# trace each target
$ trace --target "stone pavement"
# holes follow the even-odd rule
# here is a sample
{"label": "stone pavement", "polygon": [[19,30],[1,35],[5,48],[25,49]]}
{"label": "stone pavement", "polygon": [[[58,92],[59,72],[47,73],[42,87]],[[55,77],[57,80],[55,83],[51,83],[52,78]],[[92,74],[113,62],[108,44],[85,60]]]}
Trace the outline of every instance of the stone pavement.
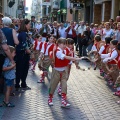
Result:
{"label": "stone pavement", "polygon": [[40,74],[38,70],[34,73],[33,74],[30,70],[29,72],[28,79],[27,77],[28,85],[33,89],[22,92],[16,92],[16,96],[15,97],[11,97],[11,101],[16,105],[15,108],[0,108],[0,120],[120,120],[120,106],[116,102],[119,98],[113,95],[113,92],[106,83],[99,75],[99,71],[98,70],[94,71],[93,69],[86,71],[76,70],[75,66],[73,64],[71,74],[68,83],[68,99],[71,105],[71,109],[65,109],[60,107],[60,96],[57,95],[57,92],[55,92],[53,101],[55,106],[49,107],[47,103],[48,97],[48,92],[49,82],[46,78],[45,80],[45,84],[40,84],[36,82],[39,78],[39,74]]}

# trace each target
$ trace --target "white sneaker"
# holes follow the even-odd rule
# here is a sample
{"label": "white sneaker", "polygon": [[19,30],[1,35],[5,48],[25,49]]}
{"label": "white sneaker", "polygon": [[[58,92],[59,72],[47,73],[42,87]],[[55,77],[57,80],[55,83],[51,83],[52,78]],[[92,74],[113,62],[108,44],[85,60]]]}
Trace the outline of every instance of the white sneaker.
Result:
{"label": "white sneaker", "polygon": [[70,104],[65,101],[62,101],[61,107],[66,108],[70,108]]}
{"label": "white sneaker", "polygon": [[52,98],[49,98],[48,100],[48,104],[49,106],[53,106]]}

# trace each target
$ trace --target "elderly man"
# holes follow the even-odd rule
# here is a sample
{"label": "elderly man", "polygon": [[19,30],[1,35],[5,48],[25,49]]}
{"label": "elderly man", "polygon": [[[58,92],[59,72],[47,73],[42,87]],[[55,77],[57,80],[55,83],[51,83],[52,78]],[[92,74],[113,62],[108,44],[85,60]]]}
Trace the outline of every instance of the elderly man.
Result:
{"label": "elderly man", "polygon": [[86,31],[86,27],[84,21],[82,21],[79,23],[80,25],[77,30],[78,36],[78,40],[79,52],[79,56],[82,56],[82,50],[83,46],[81,42],[81,41],[84,36],[84,31]]}
{"label": "elderly man", "polygon": [[[86,57],[88,55],[86,53],[90,51],[91,51],[94,41],[94,32],[93,34],[92,29],[91,31],[89,25],[88,27],[87,25],[86,30],[84,33],[88,40],[88,42],[86,46],[84,45],[83,49],[83,53]],[[86,50],[87,50],[87,51],[86,52]]]}

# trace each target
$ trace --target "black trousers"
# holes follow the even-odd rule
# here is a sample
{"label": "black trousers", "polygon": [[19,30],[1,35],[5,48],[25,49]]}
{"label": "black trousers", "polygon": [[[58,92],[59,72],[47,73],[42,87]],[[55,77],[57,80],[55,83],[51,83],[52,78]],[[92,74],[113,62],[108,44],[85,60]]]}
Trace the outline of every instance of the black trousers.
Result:
{"label": "black trousers", "polygon": [[82,56],[87,56],[87,50],[86,52],[87,46],[86,44],[86,46],[82,44],[81,39],[83,38],[78,38],[78,42],[79,50],[79,55]]}
{"label": "black trousers", "polygon": [[15,87],[18,88],[20,87],[20,80],[21,82],[21,87],[25,88],[27,86],[26,82],[27,74],[28,76],[29,64],[30,56],[29,55],[24,52],[26,51],[21,51],[23,50],[19,51],[16,51],[16,83]]}

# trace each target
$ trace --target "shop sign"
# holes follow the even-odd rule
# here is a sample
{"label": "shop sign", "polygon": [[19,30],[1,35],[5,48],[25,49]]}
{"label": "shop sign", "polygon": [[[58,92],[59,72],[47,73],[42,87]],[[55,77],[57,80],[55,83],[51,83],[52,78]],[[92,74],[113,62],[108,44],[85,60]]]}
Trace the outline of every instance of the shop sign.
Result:
{"label": "shop sign", "polygon": [[66,9],[62,9],[62,13],[65,14],[67,13]]}
{"label": "shop sign", "polygon": [[42,5],[49,6],[52,4],[49,2],[43,2]]}

